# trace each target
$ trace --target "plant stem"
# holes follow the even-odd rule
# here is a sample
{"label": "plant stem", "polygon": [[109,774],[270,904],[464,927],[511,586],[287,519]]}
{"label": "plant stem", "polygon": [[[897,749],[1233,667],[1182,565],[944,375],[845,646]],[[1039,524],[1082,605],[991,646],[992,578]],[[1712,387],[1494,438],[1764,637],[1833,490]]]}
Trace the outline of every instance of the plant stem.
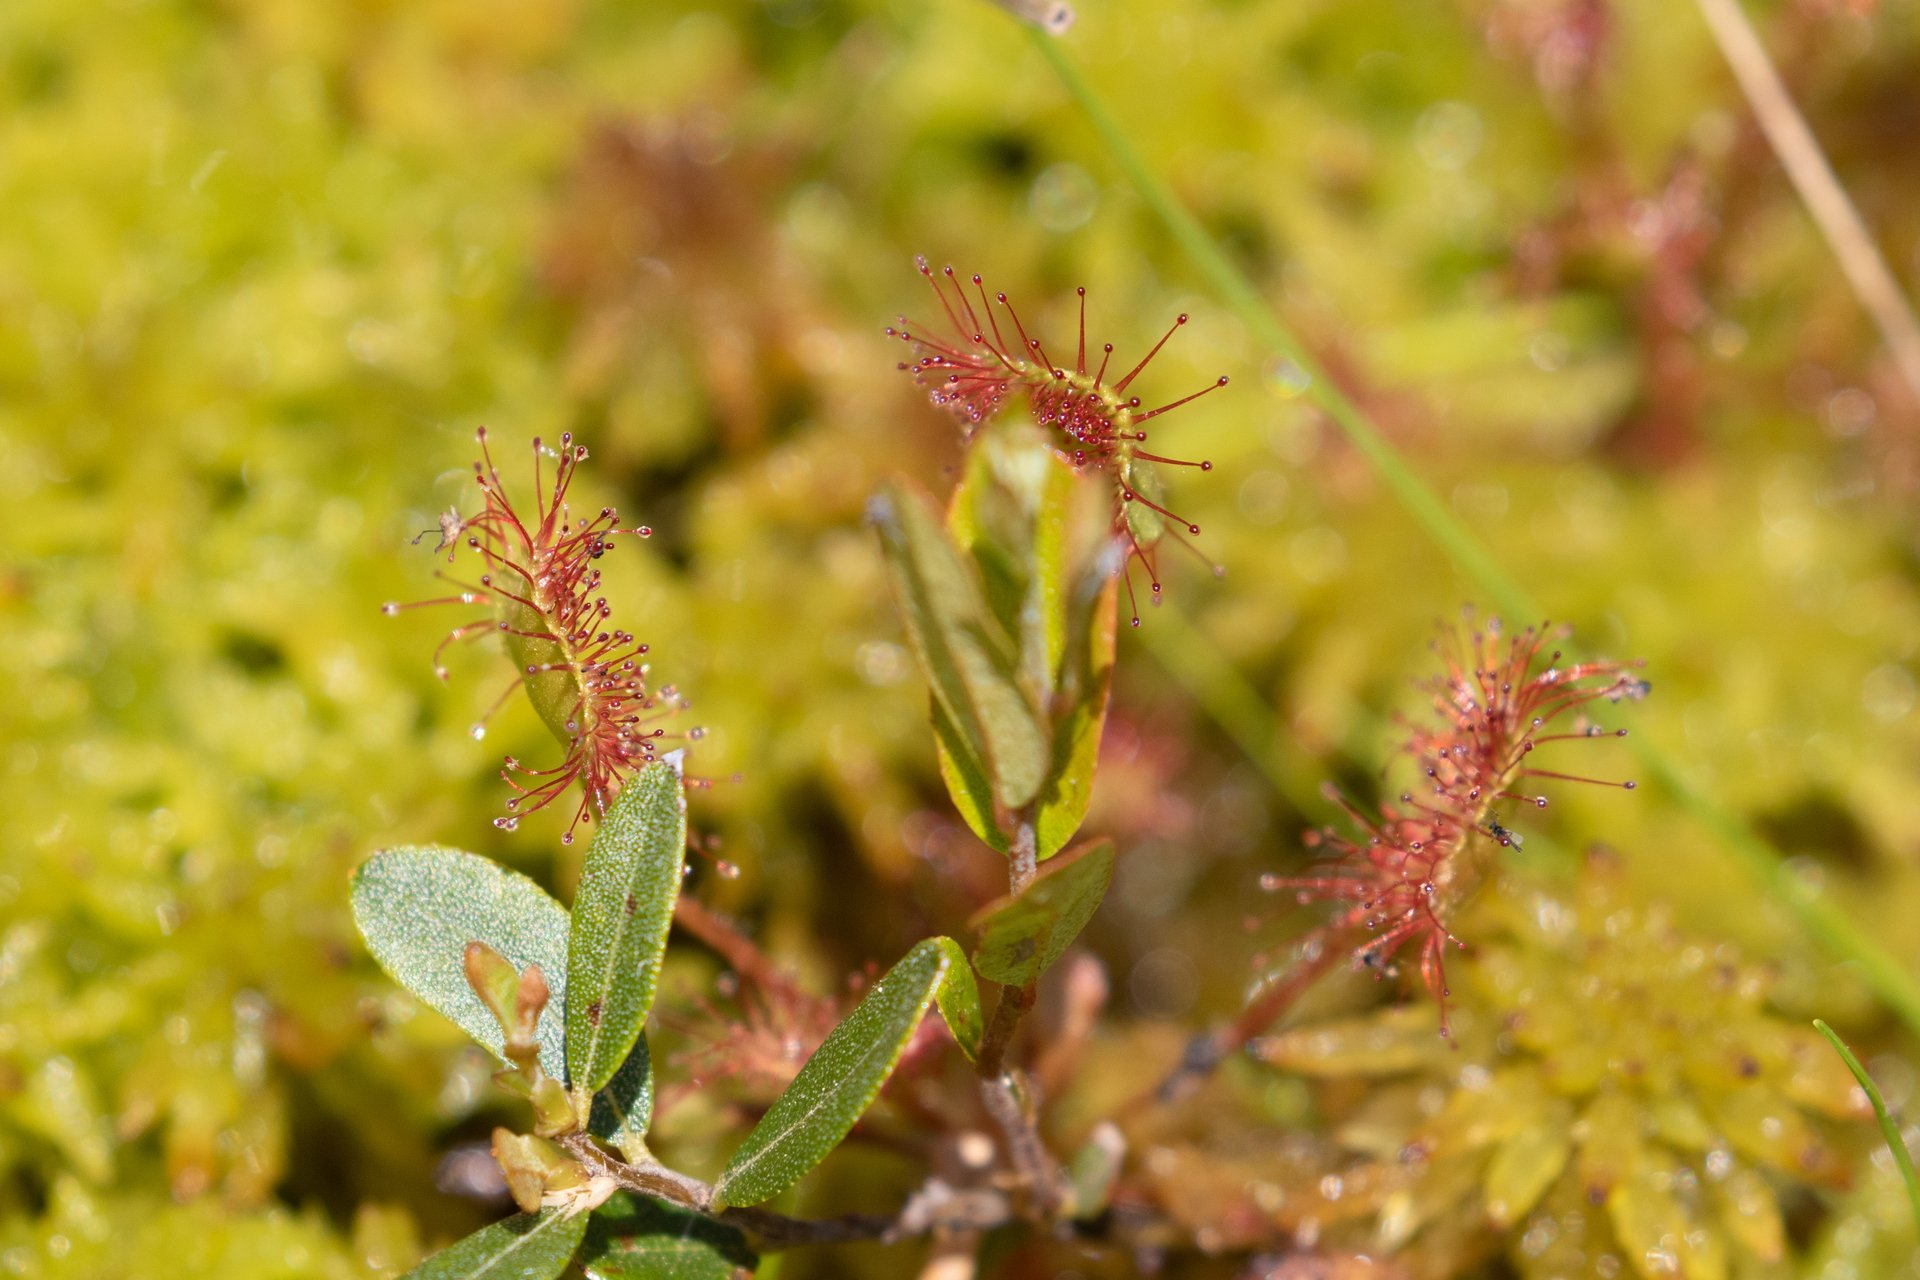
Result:
{"label": "plant stem", "polygon": [[[1375,469],[1425,534],[1510,618],[1541,619],[1545,613],[1413,471],[1349,397],[1335,384],[1243,273],[1222,252],[1143,157],[1055,38],[1035,31],[1034,43],[1093,125],[1113,159],[1207,281],[1264,345],[1291,361],[1306,378],[1305,398],[1331,419]],[[1920,981],[1840,908],[1804,894],[1778,891],[1782,874],[1776,853],[1737,817],[1714,804],[1652,742],[1637,738],[1640,760],[1683,806],[1718,836],[1740,866],[1787,907],[1805,931],[1839,959],[1853,963],[1871,988],[1913,1030],[1920,1033]]]}
{"label": "plant stem", "polygon": [[589,1135],[577,1132],[558,1139],[567,1151],[595,1175],[611,1177],[626,1189],[705,1213],[712,1199],[712,1185],[654,1162],[630,1162],[618,1159],[599,1148]]}
{"label": "plant stem", "polygon": [[741,978],[765,989],[778,989],[787,981],[769,958],[731,923],[695,898],[682,894],[675,901],[674,922],[721,957]]}
{"label": "plant stem", "polygon": [[1907,1193],[1916,1229],[1920,1231],[1920,1180],[1897,1122],[1889,1111],[1877,1086],[1847,1045],[1823,1020],[1815,1019],[1812,1024],[1836,1051],[1866,1094],[1879,1122],[1885,1141],[1895,1161]]}
{"label": "plant stem", "polygon": [[1033,807],[1029,806],[1020,812],[1009,852],[1010,866],[1010,892],[1017,895],[1023,892],[1032,882],[1037,874],[1037,842],[1036,819]]}
{"label": "plant stem", "polygon": [[[1021,1019],[1037,1000],[1037,979],[1018,987],[1003,985],[995,1013],[984,1035],[976,1063],[983,1106],[1003,1132],[1012,1164],[1027,1184],[1034,1208],[1041,1217],[1050,1217],[1062,1201],[1059,1164],[1048,1152],[1021,1100],[1017,1082],[1006,1066],[1006,1055]],[[1036,811],[1030,804],[1015,815],[1015,828],[1010,842],[1009,889],[1016,896],[1030,886],[1037,874]]]}
{"label": "plant stem", "polygon": [[[732,1207],[712,1216],[747,1233],[761,1249],[781,1249],[804,1245],[868,1241],[892,1242],[935,1232],[988,1230],[1005,1224],[1013,1217],[1004,1198],[993,1192],[956,1191],[936,1181],[928,1184],[895,1216],[858,1214],[826,1219],[801,1219],[758,1208]],[[624,1189],[706,1213],[714,1191],[710,1184],[655,1163],[628,1163],[604,1151],[587,1134],[575,1133],[560,1140],[570,1154],[596,1176],[610,1177]]]}
{"label": "plant stem", "polygon": [[1916,398],[1920,398],[1920,324],[1859,212],[1835,174],[1803,115],[1799,112],[1738,0],[1695,0],[1770,145],[1841,268],[1858,299],[1876,325],[1898,369]]}

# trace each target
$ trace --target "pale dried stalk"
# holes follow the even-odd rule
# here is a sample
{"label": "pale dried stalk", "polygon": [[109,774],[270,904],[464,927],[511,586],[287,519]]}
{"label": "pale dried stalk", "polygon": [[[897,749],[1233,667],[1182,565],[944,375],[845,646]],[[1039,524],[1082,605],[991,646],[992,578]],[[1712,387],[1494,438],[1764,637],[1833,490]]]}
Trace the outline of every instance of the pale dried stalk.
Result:
{"label": "pale dried stalk", "polygon": [[1877,326],[1901,374],[1916,398],[1920,400],[1920,326],[1889,266],[1786,89],[1738,0],[1695,0],[1763,132],[1840,265],[1854,292]]}

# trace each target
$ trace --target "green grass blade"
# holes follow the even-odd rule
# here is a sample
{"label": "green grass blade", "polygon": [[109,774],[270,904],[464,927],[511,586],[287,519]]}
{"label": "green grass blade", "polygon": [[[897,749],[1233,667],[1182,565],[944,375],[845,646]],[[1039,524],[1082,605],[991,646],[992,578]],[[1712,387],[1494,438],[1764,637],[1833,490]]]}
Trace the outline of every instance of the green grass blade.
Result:
{"label": "green grass blade", "polygon": [[1916,1230],[1920,1232],[1920,1180],[1905,1142],[1895,1121],[1875,1083],[1850,1049],[1824,1020],[1815,1019],[1812,1024],[1836,1051],[1866,1094],[1878,1119],[1886,1143],[1897,1165],[1909,1199]]}

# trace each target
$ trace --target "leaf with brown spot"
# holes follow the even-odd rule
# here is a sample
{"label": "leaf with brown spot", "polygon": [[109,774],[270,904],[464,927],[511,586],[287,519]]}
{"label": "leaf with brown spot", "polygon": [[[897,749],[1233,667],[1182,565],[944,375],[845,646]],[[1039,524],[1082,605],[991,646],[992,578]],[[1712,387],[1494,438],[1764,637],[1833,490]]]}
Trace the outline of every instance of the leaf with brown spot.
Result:
{"label": "leaf with brown spot", "polygon": [[576,1092],[590,1094],[606,1086],[635,1047],[654,1000],[659,970],[683,874],[686,839],[685,799],[677,754],[647,767],[627,782],[604,816],[586,857],[573,911],[568,961],[569,1003],[566,1020],[566,1055],[571,1083]]}

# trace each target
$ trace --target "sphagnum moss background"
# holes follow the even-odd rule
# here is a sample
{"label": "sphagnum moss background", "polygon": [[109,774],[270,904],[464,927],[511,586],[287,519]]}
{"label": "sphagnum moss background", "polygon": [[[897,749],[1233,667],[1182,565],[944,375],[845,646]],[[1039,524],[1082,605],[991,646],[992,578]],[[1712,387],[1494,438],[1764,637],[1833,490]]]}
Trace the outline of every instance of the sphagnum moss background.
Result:
{"label": "sphagnum moss background", "polygon": [[[848,975],[1004,892],[1003,869],[956,817],[936,777],[923,693],[863,510],[891,474],[951,488],[960,435],[899,373],[883,323],[928,310],[912,254],[986,273],[1049,335],[1069,334],[1083,283],[1093,338],[1139,354],[1178,311],[1193,315],[1151,370],[1155,391],[1234,383],[1165,422],[1161,448],[1215,465],[1167,480],[1223,582],[1166,553],[1167,603],[1122,640],[1090,831],[1118,843],[1115,886],[1084,938],[1112,989],[1105,1022],[1046,1119],[1062,1150],[1171,1065],[1187,1032],[1233,1014],[1259,951],[1312,915],[1262,903],[1254,935],[1240,930],[1258,876],[1305,866],[1298,833],[1336,816],[1314,788],[1330,775],[1363,802],[1395,792],[1392,716],[1417,709],[1434,623],[1477,595],[1170,241],[1012,18],[984,4],[182,3],[12,1],[0,22],[0,1274],[56,1277],[393,1275],[504,1209],[459,1195],[458,1152],[519,1117],[481,1053],[376,971],[350,925],[345,880],[374,847],[441,841],[486,853],[569,895],[581,855],[560,845],[564,804],[500,833],[499,759],[555,750],[521,699],[468,736],[508,673],[486,645],[458,652],[443,687],[427,656],[452,619],[377,606],[436,594],[435,515],[469,498],[473,429],[485,423],[514,485],[530,438],[571,430],[594,450],[583,489],[657,531],[607,558],[608,593],[704,726],[691,819],[741,875],[698,869],[688,893],[741,918],[805,993],[739,1022],[699,947],[669,952],[658,1054],[670,1062],[655,1146],[710,1177],[748,1126],[728,1089],[826,1030]],[[1499,562],[1595,651],[1644,658],[1655,696],[1622,719],[1778,848],[1801,891],[1837,903],[1910,970],[1920,968],[1918,409],[1766,148],[1693,7],[1632,0],[1343,0],[1337,3],[1086,6],[1065,44],[1146,157]],[[1482,908],[1456,983],[1481,1010],[1545,1003],[1526,1030],[1468,1017],[1448,1050],[1420,993],[1331,978],[1277,1037],[1133,1141],[1127,1177],[1207,1249],[1260,1241],[1255,1274],[1314,1275],[1288,1249],[1373,1254],[1369,1275],[1575,1275],[1612,1245],[1567,1255],[1572,1228],[1674,1238],[1677,1274],[1859,1278],[1913,1274],[1915,1241],[1885,1154],[1796,1044],[1817,1014],[1858,1045],[1897,1105],[1912,1094],[1914,1037],[1666,796],[1559,785]],[[1752,8],[1763,36],[1900,278],[1920,276],[1919,24],[1903,4],[1794,0]],[[802,1216],[895,1207],[923,1164],[898,1118],[780,1202]],[[1129,1253],[990,1241],[984,1275],[1237,1274],[1189,1246]],[[923,1247],[850,1246],[783,1257],[790,1275],[913,1275]],[[1627,1201],[1610,1207],[1512,1141],[1520,1108]],[[1595,1093],[1656,1114],[1652,1138],[1606,1149],[1573,1118]],[[1719,1087],[1705,1066],[1680,1083],[1661,1065],[1740,1035],[1766,1042]],[[1559,1208],[1555,1233],[1488,1233],[1515,1184]],[[1556,1057],[1598,999],[1610,1058],[1570,1077]],[[1620,778],[1634,759],[1604,746],[1569,764]],[[1762,1086],[1794,1106],[1728,1120]],[[1634,1052],[1652,1056],[1653,1083],[1622,1085]]]}

